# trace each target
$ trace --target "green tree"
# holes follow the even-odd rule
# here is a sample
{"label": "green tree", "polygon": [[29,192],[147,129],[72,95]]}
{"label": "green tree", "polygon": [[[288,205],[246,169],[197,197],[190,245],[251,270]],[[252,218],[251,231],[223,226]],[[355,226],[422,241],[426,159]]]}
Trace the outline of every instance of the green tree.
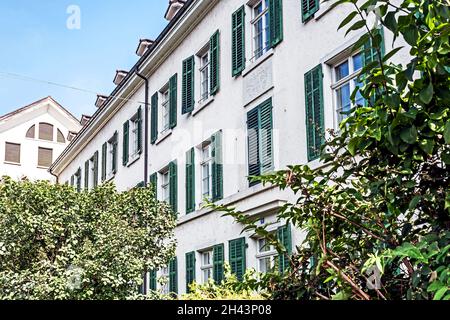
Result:
{"label": "green tree", "polygon": [[[449,1],[413,0],[394,1],[374,0],[359,2],[355,0],[338,0],[332,6],[345,5],[353,9],[339,27],[347,27],[347,33],[366,28],[366,34],[359,39],[353,48],[373,57],[361,71],[361,82],[365,84],[353,92],[353,101],[358,90],[368,103],[354,108],[340,125],[339,132],[330,131],[321,152],[322,167],[312,168],[306,165],[295,165],[277,173],[257,178],[263,182],[273,184],[283,189],[291,189],[298,197],[296,203],[286,204],[278,215],[306,233],[306,240],[298,245],[298,254],[292,258],[290,271],[283,275],[271,274],[258,284],[269,289],[275,299],[450,299],[450,43],[450,14]],[[402,37],[409,46],[402,48],[395,48],[384,55],[381,47],[382,37],[378,26],[369,23],[376,20],[397,38]],[[254,220],[230,208],[216,207],[262,235],[268,234]],[[400,50],[409,50],[410,60],[406,65],[394,64],[390,59]],[[381,280],[378,286],[371,276],[380,272]],[[284,248],[279,248],[280,254],[285,254]]]}
{"label": "green tree", "polygon": [[142,283],[143,271],[157,268],[167,263],[176,248],[173,234],[175,219],[169,206],[156,200],[152,188],[138,188],[122,193],[117,192],[113,185],[106,184],[97,188],[93,191],[77,193],[73,187],[62,185],[52,185],[46,182],[13,181],[5,176],[0,183],[0,299],[123,299],[138,298],[138,288]]}

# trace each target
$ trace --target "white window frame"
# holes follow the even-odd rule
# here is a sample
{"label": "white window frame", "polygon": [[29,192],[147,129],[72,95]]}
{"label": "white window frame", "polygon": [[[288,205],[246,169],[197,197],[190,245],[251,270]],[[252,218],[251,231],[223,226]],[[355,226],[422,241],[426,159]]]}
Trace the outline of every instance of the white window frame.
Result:
{"label": "white window frame", "polygon": [[[271,259],[270,264],[270,268],[274,269],[275,265],[275,262],[278,255],[278,253],[275,249],[273,245],[268,244],[267,239],[263,238],[257,238],[256,241],[256,252],[257,268],[258,272],[263,273],[270,271],[268,270],[263,271],[261,268],[261,261],[267,259],[267,258]],[[261,245],[261,241],[265,241],[266,243],[265,245],[268,246],[268,250],[264,251],[262,250]]]}
{"label": "white window frame", "polygon": [[[350,88],[350,96],[351,96],[356,87],[355,82],[360,75],[362,69],[354,70],[354,56],[362,55],[360,59],[364,59],[363,54],[360,50],[356,52],[347,56],[331,66],[332,70],[332,77],[333,83],[331,86],[333,93],[334,108],[335,128],[338,128],[341,121],[342,121],[348,116],[339,113],[343,110],[342,106],[339,106],[340,103],[338,90],[349,84]],[[341,79],[337,80],[337,68],[347,62],[348,64],[349,74]],[[355,105],[352,101],[350,107],[351,108],[355,107]],[[362,61],[362,68],[364,62]]]}
{"label": "white window frame", "polygon": [[[212,148],[211,141],[207,140],[209,141],[204,142],[200,150],[201,154],[201,160],[200,164],[201,168],[201,196],[202,204],[205,199],[205,198],[209,200],[211,199],[212,195],[212,161],[213,163],[212,154]],[[208,180],[208,188],[207,193],[204,187],[204,183],[207,178]],[[204,170],[207,166],[208,170],[208,177],[205,177],[205,172]],[[207,149],[208,153],[206,157],[205,156],[205,149]]]}
{"label": "white window frame", "polygon": [[170,278],[170,272],[169,265],[165,266],[160,269],[161,278],[163,279],[163,283],[160,286],[160,290],[162,294],[169,294],[170,292],[170,284],[169,286]]}
{"label": "white window frame", "polygon": [[112,139],[107,142],[107,177],[110,178],[114,175],[113,172],[113,164],[114,154],[113,156],[114,151],[114,147],[113,146],[114,142]]}
{"label": "white window frame", "polygon": [[139,149],[138,143],[139,135],[139,127],[137,114],[129,121],[130,127],[131,138],[130,140],[129,147],[130,161],[132,161],[136,159],[139,155],[138,153]]}
{"label": "white window frame", "polygon": [[161,110],[160,114],[161,132],[159,133],[163,134],[169,131],[170,129],[170,99],[169,84],[167,84],[160,90],[161,100],[161,107],[160,105]]}
{"label": "white window frame", "polygon": [[[268,15],[269,8],[268,5],[268,0],[260,0],[251,5],[252,17],[251,23],[252,37],[252,47],[252,58],[249,60],[252,62],[256,61],[265,55],[270,49],[270,21]],[[255,16],[255,8],[262,4],[262,12]],[[258,23],[262,20],[262,29],[260,33],[258,33]],[[259,44],[260,40],[262,42],[262,46],[263,47],[259,48]]]}
{"label": "white window frame", "polygon": [[161,184],[160,183],[161,193],[161,201],[165,201],[165,202],[169,203],[170,199],[170,173],[168,167],[160,172],[160,178]]}
{"label": "white window frame", "polygon": [[94,188],[95,174],[95,167],[94,158],[93,156],[90,160],[89,158],[89,171],[88,169],[89,175],[89,181],[88,185],[90,189],[92,189]]}
{"label": "white window frame", "polygon": [[[213,249],[209,249],[204,251],[200,252],[201,258],[201,264],[200,268],[201,272],[201,280],[203,284],[207,283],[209,279],[213,278],[213,258],[214,260],[213,253]],[[205,263],[205,258],[208,254],[209,256],[209,263]],[[205,276],[206,272],[207,274],[208,272],[209,276],[207,279]]]}
{"label": "white window frame", "polygon": [[200,98],[199,103],[206,101],[210,96],[210,70],[211,66],[210,55],[210,48],[209,43],[202,51],[198,56],[200,61],[199,65],[200,65],[199,71],[200,77],[199,76],[200,82]]}

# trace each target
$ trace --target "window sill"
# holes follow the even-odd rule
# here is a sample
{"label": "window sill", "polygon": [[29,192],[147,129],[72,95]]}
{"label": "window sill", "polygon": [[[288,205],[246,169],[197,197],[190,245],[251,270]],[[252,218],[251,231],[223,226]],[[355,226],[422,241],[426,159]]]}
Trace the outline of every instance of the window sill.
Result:
{"label": "window sill", "polygon": [[275,49],[271,48],[263,55],[253,62],[242,72],[242,76],[244,77],[250,73],[256,68],[264,62],[274,55],[274,50]]}
{"label": "window sill", "polygon": [[4,164],[17,166],[21,166],[21,163],[10,162],[8,161],[4,161]]}
{"label": "window sill", "polygon": [[136,162],[140,159],[140,154],[135,154],[135,155],[130,157],[130,159],[127,164],[127,165],[125,166],[130,167]]}
{"label": "window sill", "polygon": [[41,169],[48,170],[50,167],[43,166],[39,166],[38,164],[37,169]]}
{"label": "window sill", "polygon": [[166,139],[170,136],[172,135],[173,131],[174,130],[170,129],[168,130],[163,133],[161,133],[161,136],[155,141],[155,145],[157,145],[164,141]]}
{"label": "window sill", "polygon": [[329,1],[322,2],[321,1],[319,10],[314,14],[313,20],[317,21],[320,19],[327,13],[331,10],[332,10],[331,5],[337,0],[331,0]]}
{"label": "window sill", "polygon": [[209,98],[199,103],[197,108],[196,108],[192,111],[191,115],[194,116],[199,113],[199,112],[205,108],[214,101],[214,96],[210,96]]}
{"label": "window sill", "polygon": [[112,172],[108,174],[106,179],[105,182],[109,182],[113,180],[115,176],[115,173],[112,173]]}

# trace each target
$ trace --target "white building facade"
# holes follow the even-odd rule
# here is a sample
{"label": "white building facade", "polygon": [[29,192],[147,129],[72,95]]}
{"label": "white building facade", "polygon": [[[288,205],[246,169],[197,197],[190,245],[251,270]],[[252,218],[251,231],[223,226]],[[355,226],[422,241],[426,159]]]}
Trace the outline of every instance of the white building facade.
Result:
{"label": "white building facade", "polygon": [[79,121],[56,101],[50,97],[48,97],[0,117],[0,176],[9,176],[16,180],[27,178],[31,180],[44,180],[55,182],[56,178],[49,173],[48,169],[53,162],[69,144],[69,140],[81,129],[81,125]]}
{"label": "white building facade", "polygon": [[[89,123],[50,168],[59,178],[59,183],[71,183],[81,188],[90,188],[105,181],[114,181],[120,191],[148,183],[156,186],[158,199],[170,203],[178,216],[178,225],[175,232],[178,243],[176,257],[167,268],[147,274],[145,288],[184,293],[191,281],[204,282],[209,278],[222,279],[224,262],[228,262],[239,278],[249,267],[263,272],[273,267],[284,268],[286,262],[279,259],[273,249],[265,245],[265,241],[249,233],[241,233],[243,226],[217,212],[203,208],[204,198],[231,206],[244,213],[256,217],[280,238],[290,251],[304,238],[302,232],[276,219],[276,211],[288,201],[295,201],[295,196],[289,192],[253,182],[247,177],[283,169],[292,164],[318,164],[318,152],[322,143],[325,128],[337,128],[343,113],[351,108],[350,96],[357,83],[358,70],[371,59],[370,50],[351,54],[351,47],[365,31],[344,38],[345,31],[336,31],[340,23],[352,9],[343,5],[330,10],[330,3],[313,0],[192,0],[188,1],[171,1],[171,8],[168,12],[170,23],[157,39],[148,46],[135,66],[123,78],[110,96],[97,101],[98,109]],[[382,31],[387,53],[392,43],[391,34]],[[161,286],[156,279],[168,275],[169,284]],[[404,49],[395,57],[400,61],[406,58],[407,53]]]}

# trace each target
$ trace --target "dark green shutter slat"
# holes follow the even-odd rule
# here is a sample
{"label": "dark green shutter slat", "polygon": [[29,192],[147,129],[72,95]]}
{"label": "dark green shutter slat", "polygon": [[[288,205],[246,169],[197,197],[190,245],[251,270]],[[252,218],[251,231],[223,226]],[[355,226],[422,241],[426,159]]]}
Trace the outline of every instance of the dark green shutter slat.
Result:
{"label": "dark green shutter slat", "polygon": [[235,274],[238,280],[242,281],[245,273],[246,267],[246,247],[245,238],[241,238],[239,239],[233,240],[229,242],[229,259],[232,273]]}
{"label": "dark green shutter slat", "polygon": [[151,142],[153,145],[156,141],[158,137],[158,92],[157,92],[152,96],[151,101]]}
{"label": "dark green shutter slat", "polygon": [[178,292],[178,266],[177,259],[176,257],[172,259],[169,264],[169,289],[170,293],[174,293],[177,294]]}
{"label": "dark green shutter slat", "polygon": [[219,91],[220,85],[220,33],[218,29],[210,39],[210,61],[211,65],[210,70],[210,89],[211,95],[215,95]]}
{"label": "dark green shutter slat", "polygon": [[107,162],[107,143],[104,143],[102,146],[102,182],[106,180]]}
{"label": "dark green shutter slat", "polygon": [[319,65],[305,74],[305,95],[306,99],[305,103],[306,107],[306,120],[307,136],[308,156],[308,160],[311,161],[320,157],[321,147],[324,141],[324,118],[323,95],[323,80],[322,65]]}
{"label": "dark green shutter slat", "polygon": [[81,192],[81,169],[80,167],[77,171],[76,175],[77,177],[77,192]]}
{"label": "dark green shutter slat", "polygon": [[223,167],[222,134],[221,130],[211,137],[212,149],[212,201],[217,201],[223,199]]}
{"label": "dark green shutter slat", "polygon": [[89,160],[85,162],[84,179],[84,184],[85,190],[88,190],[89,188],[89,166],[90,160]]}
{"label": "dark green shutter slat", "polygon": [[172,129],[176,127],[177,123],[177,74],[176,74],[170,78],[169,83],[169,118],[170,128]]}
{"label": "dark green shutter slat", "polygon": [[73,188],[74,184],[74,175],[72,175],[70,180],[70,184]]}
{"label": "dark green shutter slat", "polygon": [[138,154],[142,154],[143,147],[143,125],[142,108],[141,105],[138,109],[137,114],[137,137],[138,151],[137,149]]}
{"label": "dark green shutter slat", "polygon": [[123,125],[123,166],[125,166],[128,164],[129,158],[129,121],[126,121]]}
{"label": "dark green shutter slat", "polygon": [[113,153],[112,151],[113,158],[112,161],[112,172],[113,174],[117,173],[117,168],[118,168],[117,164],[118,156],[118,133],[117,130],[114,134],[112,142]]}
{"label": "dark green shutter slat", "polygon": [[152,185],[154,192],[155,197],[157,200],[157,194],[158,184],[157,179],[158,181],[158,173],[155,173],[150,176],[150,182]]}
{"label": "dark green shutter slat", "polygon": [[190,286],[195,280],[196,263],[195,252],[188,252],[190,253],[186,253],[186,292],[189,293],[190,291]]}
{"label": "dark green shutter slat", "polygon": [[245,68],[245,7],[243,6],[232,14],[232,76],[240,75]]}
{"label": "dark green shutter slat", "polygon": [[195,149],[193,148],[187,152],[186,157],[186,213],[192,213],[195,209]]}
{"label": "dark green shutter slat", "polygon": [[93,186],[95,189],[98,185],[98,181],[99,165],[99,153],[97,150],[94,154],[94,175]]}
{"label": "dark green shutter slat", "polygon": [[283,15],[282,0],[269,0],[269,10],[270,32],[270,41],[271,47],[274,47],[280,43],[283,39]]}
{"label": "dark green shutter slat", "polygon": [[178,199],[177,201],[178,196],[177,194],[178,190],[177,186],[178,182],[177,173],[177,164],[175,161],[170,163],[169,168],[169,186],[170,192],[169,190],[170,196],[170,204],[172,208],[174,214],[177,215],[178,209],[177,205]]}
{"label": "dark green shutter slat", "polygon": [[[260,165],[259,140],[259,110],[260,109],[256,108],[248,112],[247,117],[248,143],[248,173],[249,177],[255,176],[259,176],[261,172],[260,169]],[[250,186],[254,185],[257,183],[250,180]]]}
{"label": "dark green shutter slat", "polygon": [[192,56],[187,59],[183,61],[182,88],[182,115],[193,111],[195,104],[195,90],[194,92],[195,87],[194,82],[194,65],[195,63],[194,56]]}
{"label": "dark green shutter slat", "polygon": [[311,19],[318,10],[319,10],[320,6],[320,1],[318,0],[301,0],[302,10],[302,22],[306,22]]}
{"label": "dark green shutter slat", "polygon": [[155,270],[151,270],[149,273],[149,289],[153,291],[156,291],[157,289],[157,272]]}
{"label": "dark green shutter slat", "polygon": [[224,244],[220,244],[213,247],[213,278],[216,284],[220,283],[223,280],[224,276]]}
{"label": "dark green shutter slat", "polygon": [[[289,256],[292,252],[292,244],[291,227],[288,223],[288,225],[278,228],[277,232],[278,240],[286,249]],[[280,273],[282,273],[286,271],[289,267],[289,259],[286,255],[282,255],[278,257],[279,265],[279,269]]]}

